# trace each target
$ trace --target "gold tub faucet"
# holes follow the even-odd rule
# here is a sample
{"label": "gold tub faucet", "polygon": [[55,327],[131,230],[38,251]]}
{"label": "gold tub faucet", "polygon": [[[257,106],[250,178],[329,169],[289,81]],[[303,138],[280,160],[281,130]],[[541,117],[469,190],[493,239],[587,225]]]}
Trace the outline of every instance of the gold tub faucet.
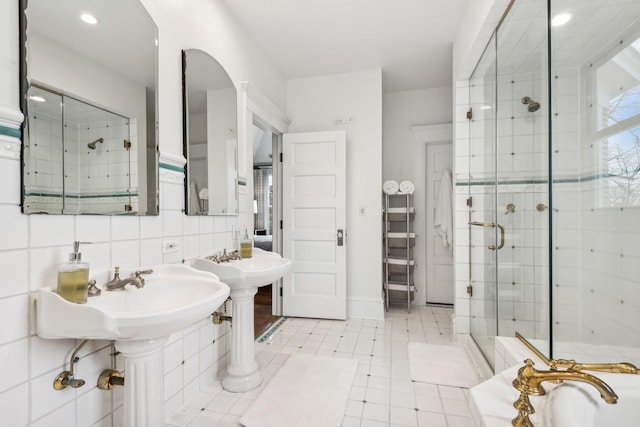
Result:
{"label": "gold tub faucet", "polygon": [[595,371],[612,373],[633,374],[640,374],[640,372],[636,366],[628,362],[612,363],[597,363],[591,364],[579,363],[572,359],[571,360],[563,359],[551,359],[549,362],[550,369],[555,370],[561,368],[571,371]]}
{"label": "gold tub faucet", "polygon": [[556,382],[569,381],[583,382],[594,386],[600,393],[601,398],[608,403],[613,404],[617,402],[618,397],[608,384],[598,378],[590,374],[576,370],[567,370],[559,371],[553,368],[548,371],[539,371],[533,367],[534,363],[531,359],[525,359],[525,365],[518,370],[518,373],[512,384],[520,393],[520,397],[514,402],[514,406],[518,411],[518,416],[512,420],[513,427],[533,427],[528,415],[535,412],[535,411],[529,400],[529,395],[539,396],[547,394],[545,390],[540,384],[545,381],[552,381]]}

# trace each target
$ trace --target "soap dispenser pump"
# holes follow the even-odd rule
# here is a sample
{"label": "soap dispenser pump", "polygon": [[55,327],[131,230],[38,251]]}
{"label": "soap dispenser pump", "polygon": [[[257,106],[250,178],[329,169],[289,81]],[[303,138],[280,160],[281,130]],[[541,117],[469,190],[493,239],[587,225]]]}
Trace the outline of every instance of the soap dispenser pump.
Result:
{"label": "soap dispenser pump", "polygon": [[82,304],[87,302],[89,269],[89,263],[82,262],[81,255],[79,249],[80,241],[74,241],[73,246],[73,252],[69,254],[69,261],[65,263],[60,264],[58,271],[57,292],[61,297],[70,302],[75,303]]}

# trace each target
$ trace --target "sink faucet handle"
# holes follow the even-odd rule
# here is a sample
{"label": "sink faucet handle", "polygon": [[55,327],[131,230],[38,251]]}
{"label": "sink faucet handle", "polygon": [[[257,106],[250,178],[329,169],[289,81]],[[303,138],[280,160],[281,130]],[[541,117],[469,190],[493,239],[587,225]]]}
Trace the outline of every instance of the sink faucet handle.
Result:
{"label": "sink faucet handle", "polygon": [[145,282],[144,277],[143,279],[142,274],[152,274],[154,270],[150,269],[146,269],[148,270],[136,270],[134,274],[135,274],[135,283],[137,288],[140,288],[144,286]]}

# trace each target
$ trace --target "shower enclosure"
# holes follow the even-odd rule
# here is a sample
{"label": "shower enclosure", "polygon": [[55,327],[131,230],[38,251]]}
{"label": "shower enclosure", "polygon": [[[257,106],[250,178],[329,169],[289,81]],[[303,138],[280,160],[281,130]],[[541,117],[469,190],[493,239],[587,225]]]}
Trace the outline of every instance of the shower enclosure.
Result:
{"label": "shower enclosure", "polygon": [[457,152],[457,162],[467,162],[468,172],[463,181],[458,173],[458,187],[468,187],[471,335],[489,362],[493,365],[495,336],[523,335],[548,357],[576,358],[581,361],[631,360],[640,356],[640,172],[640,3],[632,0],[589,1],[561,0],[512,0],[469,80],[469,148]]}
{"label": "shower enclosure", "polygon": [[83,101],[33,83],[28,92],[28,126],[24,152],[25,163],[23,167],[24,201],[24,213],[75,214],[127,214],[138,210],[137,178],[137,147],[131,141],[136,141],[136,119],[131,119]]}

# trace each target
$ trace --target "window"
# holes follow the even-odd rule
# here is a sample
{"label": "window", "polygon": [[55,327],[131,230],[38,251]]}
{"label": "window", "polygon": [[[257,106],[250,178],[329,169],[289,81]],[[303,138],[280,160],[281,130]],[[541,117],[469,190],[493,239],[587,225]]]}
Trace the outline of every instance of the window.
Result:
{"label": "window", "polygon": [[595,84],[597,107],[595,122],[595,136],[600,148],[600,169],[602,178],[606,180],[606,185],[601,186],[601,203],[603,207],[624,206],[640,206],[640,37],[595,69]]}

